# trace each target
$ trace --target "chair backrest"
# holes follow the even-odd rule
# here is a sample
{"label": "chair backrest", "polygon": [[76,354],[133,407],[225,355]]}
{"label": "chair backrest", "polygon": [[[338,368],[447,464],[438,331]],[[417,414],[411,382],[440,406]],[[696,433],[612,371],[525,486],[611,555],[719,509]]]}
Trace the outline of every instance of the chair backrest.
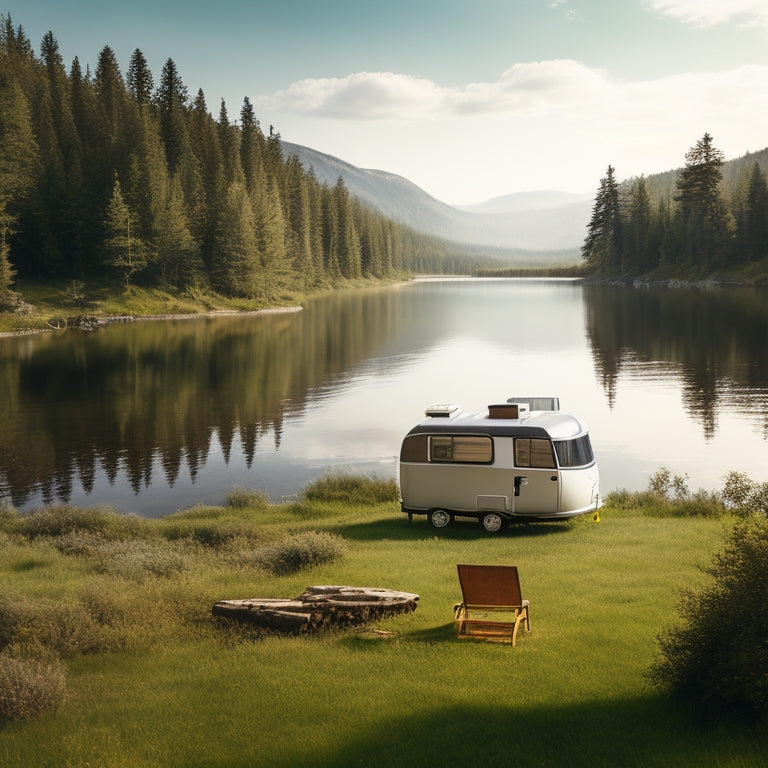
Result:
{"label": "chair backrest", "polygon": [[458,564],[457,569],[465,606],[482,606],[486,607],[521,606],[523,602],[520,587],[517,566],[491,565],[476,565]]}

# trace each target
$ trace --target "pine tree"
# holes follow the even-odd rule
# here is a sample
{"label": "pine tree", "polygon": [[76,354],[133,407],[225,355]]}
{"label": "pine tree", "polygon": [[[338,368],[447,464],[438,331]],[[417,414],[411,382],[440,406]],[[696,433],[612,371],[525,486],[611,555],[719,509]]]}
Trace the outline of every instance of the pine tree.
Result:
{"label": "pine tree", "polygon": [[160,112],[161,135],[165,146],[169,172],[172,176],[177,173],[184,158],[190,150],[185,118],[185,112],[188,96],[187,89],[183,83],[173,60],[169,58],[164,65],[155,100]]}
{"label": "pine tree", "polygon": [[100,109],[100,116],[103,121],[108,143],[113,145],[118,143],[124,115],[125,87],[116,57],[113,50],[109,46],[105,46],[99,54],[94,82]]}
{"label": "pine tree", "polygon": [[239,150],[240,135],[236,128],[229,123],[225,101],[222,98],[217,127],[219,138],[219,142],[223,158],[225,181],[227,187],[236,182],[245,182]]}
{"label": "pine tree", "polygon": [[41,248],[38,229],[40,221],[39,181],[43,170],[39,146],[33,130],[33,119],[30,105],[19,80],[18,55],[14,53],[17,39],[11,28],[0,26],[3,34],[0,40],[0,194],[4,196],[7,214],[14,220],[13,232],[7,229],[5,237],[6,247],[13,253],[14,263],[22,276],[30,276],[39,274]]}
{"label": "pine tree", "polygon": [[139,227],[136,233],[147,244],[149,252],[153,250],[149,244],[155,240],[161,214],[166,205],[169,180],[165,152],[160,136],[159,127],[148,108],[141,108],[134,132],[132,159],[128,176],[122,191],[126,202],[136,214]]}
{"label": "pine tree", "polygon": [[65,274],[82,277],[84,273],[83,242],[83,219],[82,212],[86,207],[82,162],[82,149],[73,114],[70,87],[59,50],[58,43],[52,33],[48,32],[44,37],[41,46],[41,55],[47,74],[47,96],[41,97],[41,102],[50,108],[50,115],[38,121],[41,126],[50,120],[52,127],[50,142],[55,143],[44,162],[47,176],[43,182],[44,193],[47,201],[50,231],[57,251],[63,258],[63,269]]}
{"label": "pine tree", "polygon": [[286,246],[286,230],[280,194],[276,182],[270,182],[265,195],[258,195],[258,202],[254,205],[254,209],[258,248],[261,258],[260,283],[260,297],[266,300],[278,296],[290,285],[290,267]]}
{"label": "pine tree", "polygon": [[122,178],[126,178],[130,161],[128,148],[132,139],[130,129],[134,125],[129,118],[128,107],[129,99],[114,52],[109,46],[105,46],[99,55],[93,84],[94,88],[96,112],[95,119],[89,127],[92,132],[89,142],[93,160],[93,179],[90,192],[97,198],[90,202],[100,208],[105,207],[113,191],[113,184],[115,172]]}
{"label": "pine tree", "polygon": [[650,202],[645,179],[641,177],[635,180],[630,191],[628,219],[625,234],[625,244],[622,256],[622,269],[629,274],[643,274],[658,265],[654,258],[652,240],[652,220]]}
{"label": "pine tree", "polygon": [[679,233],[682,239],[682,254],[685,261],[706,271],[723,267],[729,242],[729,216],[721,191],[723,153],[715,148],[710,135],[706,133],[685,155],[686,163],[677,178],[675,200],[678,204],[677,212]]}
{"label": "pine tree", "polygon": [[248,298],[256,296],[259,290],[259,273],[262,266],[256,238],[254,214],[244,182],[233,182],[228,189],[213,250],[212,279],[213,286],[225,295]]}
{"label": "pine tree", "polygon": [[735,261],[740,262],[760,261],[768,254],[768,186],[765,175],[756,161],[746,179],[746,187],[743,201],[737,208],[735,246]]}
{"label": "pine tree", "polygon": [[102,153],[104,147],[100,143],[102,135],[95,85],[88,74],[83,75],[79,60],[75,56],[70,69],[70,100],[74,125],[81,146],[82,197],[83,203],[78,215],[80,233],[83,273],[96,274],[102,266],[101,240],[103,236],[103,210],[107,203],[113,178],[104,168]]}
{"label": "pine tree", "polygon": [[200,208],[191,212],[190,219],[190,228],[200,247],[201,254],[206,271],[210,274],[213,246],[220,212],[223,207],[226,192],[223,160],[217,126],[209,114],[202,89],[200,89],[195,99],[190,119],[190,135],[192,148],[197,158],[197,164],[200,169],[202,187],[204,194]]}
{"label": "pine tree", "polygon": [[309,184],[297,155],[292,155],[287,161],[285,167],[287,192],[288,196],[287,206],[288,213],[287,238],[288,257],[303,289],[308,290],[317,278],[312,252],[312,238],[310,196]]}
{"label": "pine tree", "polygon": [[166,199],[157,224],[155,243],[157,254],[156,258],[160,271],[162,283],[180,288],[184,288],[196,282],[202,274],[202,265],[198,246],[191,234],[186,219],[184,197],[178,177],[173,177],[167,187]]}
{"label": "pine tree", "polygon": [[15,304],[16,294],[11,290],[16,272],[10,261],[10,237],[12,232],[13,218],[6,212],[6,202],[5,198],[0,198],[0,311],[5,311],[12,308]]}
{"label": "pine tree", "polygon": [[245,97],[241,111],[240,132],[240,157],[246,185],[249,194],[253,195],[257,185],[261,185],[264,191],[266,187],[264,163],[265,140],[249,99]]}
{"label": "pine tree", "polygon": [[322,247],[323,259],[323,269],[325,277],[332,283],[338,282],[342,276],[339,259],[340,241],[339,218],[334,193],[327,186],[323,186],[321,192]]}
{"label": "pine tree", "polygon": [[150,103],[154,86],[154,80],[145,57],[140,49],[136,48],[130,59],[129,66],[126,77],[127,86],[135,99],[140,105],[145,105]]}
{"label": "pine tree", "polygon": [[601,180],[595,199],[593,210],[582,249],[582,255],[589,269],[601,273],[614,273],[618,271],[621,263],[621,238],[622,234],[620,202],[618,185],[615,178],[613,166],[609,165],[606,174]]}
{"label": "pine tree", "polygon": [[111,198],[106,211],[105,226],[106,237],[104,243],[107,263],[117,270],[122,274],[126,287],[130,286],[132,277],[146,266],[147,260],[146,247],[144,243],[138,236],[138,227],[136,218],[124,200],[118,179],[115,179]]}
{"label": "pine tree", "polygon": [[338,224],[338,260],[341,273],[345,278],[357,278],[361,276],[361,253],[360,242],[355,225],[351,203],[348,191],[342,177],[339,175],[334,191],[334,198]]}
{"label": "pine tree", "polygon": [[17,201],[29,199],[34,190],[42,168],[39,149],[33,129],[32,117],[28,102],[18,82],[4,57],[0,56],[0,188],[8,197],[11,205]]}

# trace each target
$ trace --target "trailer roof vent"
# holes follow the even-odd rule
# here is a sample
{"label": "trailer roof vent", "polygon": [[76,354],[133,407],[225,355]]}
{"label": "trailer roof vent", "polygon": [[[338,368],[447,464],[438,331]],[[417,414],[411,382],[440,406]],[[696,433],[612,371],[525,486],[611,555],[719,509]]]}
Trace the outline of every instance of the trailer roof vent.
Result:
{"label": "trailer roof vent", "polygon": [[443,418],[452,418],[458,416],[461,411],[461,406],[454,404],[440,404],[428,406],[425,411],[425,415],[428,417]]}
{"label": "trailer roof vent", "polygon": [[517,419],[525,417],[529,414],[529,408],[527,404],[523,403],[513,403],[509,402],[501,404],[488,405],[488,419]]}
{"label": "trailer roof vent", "polygon": [[559,397],[510,397],[507,401],[507,403],[527,404],[530,410],[535,411],[560,411]]}

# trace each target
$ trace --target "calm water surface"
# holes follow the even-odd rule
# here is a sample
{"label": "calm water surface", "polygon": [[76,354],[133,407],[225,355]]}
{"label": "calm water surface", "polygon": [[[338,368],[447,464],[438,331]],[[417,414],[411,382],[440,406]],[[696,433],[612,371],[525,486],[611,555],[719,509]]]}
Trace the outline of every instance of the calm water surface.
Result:
{"label": "calm water surface", "polygon": [[37,336],[0,339],[0,496],[23,510],[60,500],[83,506],[102,504],[155,517],[201,502],[219,505],[234,486],[265,489],[274,502],[296,495],[309,481],[332,468],[396,477],[400,440],[429,404],[454,402],[473,412],[513,395],[558,395],[563,408],[587,419],[600,468],[602,490],[646,488],[648,476],[662,465],[688,475],[691,488],[718,489],[727,470],[738,469],[761,481],[768,479],[768,297],[765,289],[638,289],[586,286],[574,281],[458,280],[418,281],[398,287],[338,295],[310,301],[300,313],[112,325],[90,334],[74,330]]}

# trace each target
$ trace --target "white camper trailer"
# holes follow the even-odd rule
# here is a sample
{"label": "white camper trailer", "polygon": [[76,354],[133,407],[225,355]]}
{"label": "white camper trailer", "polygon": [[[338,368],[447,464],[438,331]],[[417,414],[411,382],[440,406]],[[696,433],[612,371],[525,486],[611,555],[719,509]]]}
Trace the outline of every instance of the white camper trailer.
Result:
{"label": "white camper trailer", "polygon": [[499,531],[507,522],[565,518],[597,510],[600,505],[598,469],[586,427],[578,417],[559,412],[559,398],[510,398],[506,403],[488,406],[488,415],[464,414],[458,405],[431,406],[425,410],[426,419],[411,429],[402,442],[399,467],[402,511],[411,519],[414,514],[426,514],[434,528],[444,528],[456,517],[476,518],[490,532]]}

